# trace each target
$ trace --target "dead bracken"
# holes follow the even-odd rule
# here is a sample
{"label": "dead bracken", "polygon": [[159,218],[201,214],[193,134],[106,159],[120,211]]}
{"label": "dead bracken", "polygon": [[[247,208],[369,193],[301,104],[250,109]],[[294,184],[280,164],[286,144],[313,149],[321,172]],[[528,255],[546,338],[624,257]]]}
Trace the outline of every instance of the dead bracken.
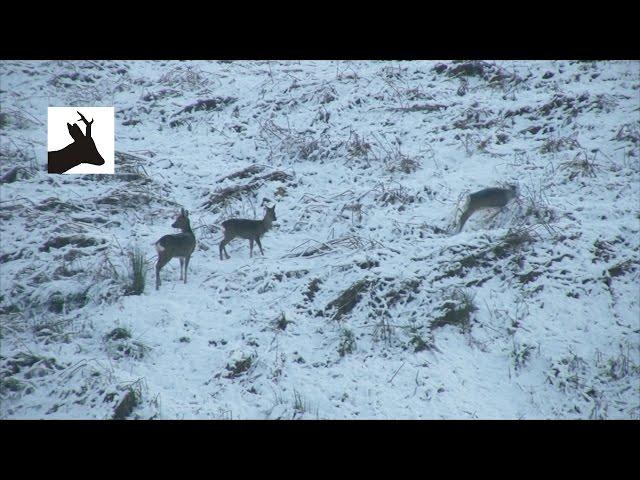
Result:
{"label": "dead bracken", "polygon": [[327,304],[325,308],[325,312],[333,312],[331,319],[337,321],[341,320],[346,315],[352,311],[355,306],[359,303],[363,296],[363,293],[369,289],[375,282],[366,278],[354,283],[339,296]]}

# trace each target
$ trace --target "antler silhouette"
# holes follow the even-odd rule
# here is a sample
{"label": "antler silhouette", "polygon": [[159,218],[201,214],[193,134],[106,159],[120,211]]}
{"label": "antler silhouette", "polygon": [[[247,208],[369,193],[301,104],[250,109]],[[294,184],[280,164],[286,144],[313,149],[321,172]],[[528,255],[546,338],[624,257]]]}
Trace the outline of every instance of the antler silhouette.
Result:
{"label": "antler silhouette", "polygon": [[63,173],[80,164],[85,163],[96,165],[103,165],[105,162],[97,148],[94,141],[91,137],[91,126],[94,120],[89,121],[77,110],[80,119],[75,122],[83,122],[86,127],[86,132],[84,135],[77,123],[67,123],[67,127],[70,135],[74,141],[70,144],[60,150],[48,152],[48,169],[49,173]]}
{"label": "antler silhouette", "polygon": [[92,119],[89,123],[86,119],[79,111],[76,112],[79,114],[80,118],[78,121],[82,121],[85,124],[86,128],[86,137],[90,138],[91,136],[91,124],[93,123],[94,119]]}

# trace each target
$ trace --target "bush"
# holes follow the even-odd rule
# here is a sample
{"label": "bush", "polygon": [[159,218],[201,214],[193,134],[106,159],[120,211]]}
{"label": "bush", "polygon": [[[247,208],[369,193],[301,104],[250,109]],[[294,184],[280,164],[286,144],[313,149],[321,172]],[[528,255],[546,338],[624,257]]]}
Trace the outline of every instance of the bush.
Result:
{"label": "bush", "polygon": [[120,340],[127,339],[131,338],[131,334],[129,330],[125,328],[119,327],[113,330],[107,334],[105,336],[105,340]]}
{"label": "bush", "polygon": [[129,253],[130,267],[130,275],[131,283],[127,288],[126,295],[139,295],[144,293],[146,272],[146,260],[142,251],[138,248],[137,248]]}
{"label": "bush", "polygon": [[421,351],[428,350],[432,347],[429,343],[425,342],[425,340],[417,333],[413,335],[413,336],[409,342],[411,344],[414,346],[414,352],[417,353]]}
{"label": "bush", "polygon": [[[293,392],[293,408],[294,412],[292,418],[293,419],[300,418],[306,413],[307,413],[312,409],[310,404],[301,393],[294,389]],[[317,408],[316,410],[316,417],[317,415]]]}
{"label": "bush", "polygon": [[224,378],[236,378],[244,374],[249,371],[254,364],[255,356],[245,356],[240,359],[235,361],[233,365],[226,364],[226,369],[230,372]]}
{"label": "bush", "polygon": [[136,392],[133,388],[129,388],[121,401],[117,406],[114,412],[112,419],[117,420],[123,420],[130,416],[134,409],[140,402],[140,397],[139,392]]}
{"label": "bush", "polygon": [[281,313],[281,314],[274,322],[275,327],[280,330],[284,330],[287,328],[288,324],[292,323],[294,323],[286,319],[284,312]]}
{"label": "bush", "polygon": [[340,344],[339,342],[338,352],[341,357],[354,352],[356,347],[355,337],[352,331],[348,329],[343,328],[340,333]]}
{"label": "bush", "polygon": [[477,310],[474,300],[474,296],[467,291],[459,290],[455,290],[451,296],[441,307],[442,315],[432,321],[431,326],[431,330],[448,325],[458,326],[464,334],[471,330],[471,313]]}
{"label": "bush", "polygon": [[131,340],[131,332],[125,328],[118,327],[113,330],[104,336],[108,351],[115,359],[120,359],[124,357],[130,357],[136,359],[142,359],[150,348],[139,341],[135,341]]}

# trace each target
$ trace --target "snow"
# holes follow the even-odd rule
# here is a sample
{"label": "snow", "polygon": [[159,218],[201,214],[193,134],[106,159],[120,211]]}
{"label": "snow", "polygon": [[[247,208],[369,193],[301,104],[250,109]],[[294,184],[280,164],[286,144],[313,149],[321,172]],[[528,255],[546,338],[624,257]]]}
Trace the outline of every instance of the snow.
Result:
{"label": "snow", "polygon": [[[1,141],[0,177],[19,166],[17,180],[0,183],[0,342],[1,418],[109,418],[130,389],[139,398],[128,419],[439,419],[640,418],[640,163],[640,63],[556,61],[443,62],[317,61],[2,61],[0,73]],[[46,174],[47,107],[79,104],[116,107],[116,153],[116,176],[56,176]],[[198,244],[191,260],[187,285],[179,281],[179,262],[173,259],[161,272],[162,286],[155,291],[155,240],[168,233],[180,207],[188,209]],[[236,239],[227,246],[231,259],[219,260],[220,223],[229,218],[262,218],[264,197],[276,205],[277,220],[250,259],[248,241]],[[457,236],[453,227],[467,192],[517,182],[521,196],[502,210],[474,214]],[[149,264],[143,295],[124,295],[128,280],[128,251],[142,248]],[[212,194],[275,172],[290,174],[290,180],[255,180],[256,188],[205,207]],[[450,307],[473,303],[468,323],[434,325]],[[327,307],[352,286],[362,286],[343,313]],[[220,179],[253,164],[264,169],[245,178]],[[45,241],[74,236],[70,245],[44,248]],[[131,338],[108,339],[116,327],[128,330]]]}

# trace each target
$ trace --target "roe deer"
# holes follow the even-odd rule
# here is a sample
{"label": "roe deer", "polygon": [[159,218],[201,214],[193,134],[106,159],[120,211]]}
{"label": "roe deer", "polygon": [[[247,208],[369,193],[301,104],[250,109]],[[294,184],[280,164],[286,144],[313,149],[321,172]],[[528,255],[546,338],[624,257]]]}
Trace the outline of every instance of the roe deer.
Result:
{"label": "roe deer", "polygon": [[98,151],[91,134],[91,127],[94,120],[89,121],[78,111],[80,118],[78,121],[82,121],[86,127],[86,132],[84,135],[76,123],[72,124],[67,123],[68,130],[73,142],[61,150],[48,152],[48,173],[61,174],[82,163],[86,163],[96,165],[103,165],[105,161]]}
{"label": "roe deer", "polygon": [[187,284],[187,271],[190,259],[196,245],[195,235],[191,229],[187,211],[182,208],[180,213],[175,221],[172,225],[173,228],[179,228],[182,232],[178,234],[172,234],[166,235],[159,239],[155,244],[158,254],[158,260],[156,266],[156,290],[158,290],[161,283],[160,278],[160,271],[173,257],[178,257],[180,261],[180,280],[183,280],[183,269],[184,271],[184,283]]}
{"label": "roe deer", "polygon": [[517,187],[512,185],[507,188],[487,188],[473,193],[469,195],[466,207],[461,216],[457,233],[459,233],[470,216],[475,212],[481,209],[496,207],[503,207],[512,199],[517,196]]}
{"label": "roe deer", "polygon": [[265,217],[261,220],[237,219],[227,220],[221,223],[224,229],[224,237],[219,246],[220,254],[220,259],[223,260],[223,251],[228,260],[230,257],[225,248],[228,243],[236,237],[240,237],[249,240],[250,250],[250,257],[252,257],[253,245],[255,241],[259,247],[262,255],[264,255],[260,240],[261,236],[272,227],[272,222],[277,220],[275,212],[275,206],[271,207],[265,207]]}

